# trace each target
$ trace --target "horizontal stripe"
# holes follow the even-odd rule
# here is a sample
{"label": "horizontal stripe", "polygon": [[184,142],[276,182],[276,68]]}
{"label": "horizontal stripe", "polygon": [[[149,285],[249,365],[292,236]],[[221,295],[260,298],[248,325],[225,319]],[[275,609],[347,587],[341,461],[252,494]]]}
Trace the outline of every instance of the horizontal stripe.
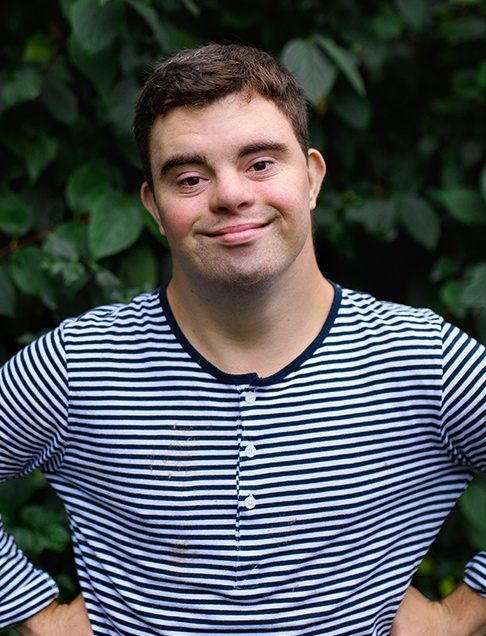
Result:
{"label": "horizontal stripe", "polygon": [[[486,470],[486,349],[430,311],[380,302],[365,294],[337,288],[335,304],[320,334],[296,360],[270,378],[222,373],[195,350],[178,328],[163,292],[143,295],[126,305],[102,306],[66,322],[19,353],[0,372],[0,473],[2,480],[41,468],[65,504],[71,526],[77,571],[96,636],[150,636],[274,634],[281,636],[339,635],[387,636],[397,606],[416,569],[475,470]],[[57,591],[48,575],[32,568],[7,536],[0,534],[0,626],[9,625],[46,604]],[[466,582],[486,595],[486,555],[481,554],[467,565]]]}

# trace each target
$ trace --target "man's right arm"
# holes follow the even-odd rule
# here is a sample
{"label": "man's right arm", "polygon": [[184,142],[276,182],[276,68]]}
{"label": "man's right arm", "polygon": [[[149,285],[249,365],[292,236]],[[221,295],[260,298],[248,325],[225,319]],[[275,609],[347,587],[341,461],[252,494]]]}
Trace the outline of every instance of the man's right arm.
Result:
{"label": "man's right arm", "polygon": [[16,631],[23,636],[93,636],[93,632],[90,624],[83,597],[80,595],[69,604],[61,604],[56,601],[54,601],[45,608],[19,625],[15,626]]}
{"label": "man's right arm", "polygon": [[[57,330],[37,340],[15,356],[0,369],[0,482],[25,474],[48,464],[52,471],[62,464],[68,415],[67,378],[61,332]],[[57,585],[48,574],[38,569],[29,561],[16,544],[12,536],[5,531],[0,519],[0,628],[20,623],[49,605],[58,593]]]}

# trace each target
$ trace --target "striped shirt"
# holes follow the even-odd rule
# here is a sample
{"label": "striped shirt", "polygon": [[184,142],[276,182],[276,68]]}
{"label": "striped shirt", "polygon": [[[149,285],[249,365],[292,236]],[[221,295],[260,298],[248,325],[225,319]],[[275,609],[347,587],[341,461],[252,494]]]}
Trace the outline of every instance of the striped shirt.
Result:
{"label": "striped shirt", "polygon": [[[0,473],[3,480],[40,468],[63,500],[69,518],[81,588],[95,635],[152,636],[277,634],[281,636],[388,635],[396,609],[416,569],[450,511],[476,470],[486,470],[486,349],[430,311],[384,302],[336,286],[334,305],[319,335],[297,359],[269,378],[255,374],[233,375],[221,372],[195,350],[180,331],[168,306],[165,290],[139,296],[129,304],[105,306],[69,320],[16,355],[0,372]],[[0,535],[0,626],[17,623],[42,608],[57,594],[52,578],[30,565],[7,534]],[[479,554],[466,566],[466,583],[486,596],[486,554]]]}

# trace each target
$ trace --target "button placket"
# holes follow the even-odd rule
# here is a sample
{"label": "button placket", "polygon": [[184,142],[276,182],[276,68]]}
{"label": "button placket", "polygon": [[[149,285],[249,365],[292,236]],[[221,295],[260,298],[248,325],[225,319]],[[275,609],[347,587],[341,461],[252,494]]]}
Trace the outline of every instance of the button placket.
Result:
{"label": "button placket", "polygon": [[[255,404],[257,397],[255,389],[250,386],[246,388],[244,395],[244,400],[247,405],[251,405]],[[249,441],[246,445],[244,450],[244,454],[246,458],[251,459],[255,457],[257,450],[253,442]]]}
{"label": "button placket", "polygon": [[244,510],[249,511],[253,510],[257,505],[257,500],[252,492],[252,484],[246,478],[247,473],[246,468],[252,465],[248,462],[254,458],[257,454],[257,449],[253,441],[246,439],[248,432],[248,428],[244,424],[247,414],[251,413],[251,408],[257,400],[257,394],[255,388],[249,385],[239,387],[241,403],[240,412],[242,420],[242,435],[240,439],[239,485],[240,505]]}
{"label": "button placket", "polygon": [[239,416],[237,428],[238,452],[236,475],[237,505],[235,531],[236,560],[235,565],[235,588],[244,587],[247,578],[246,563],[248,556],[248,551],[252,549],[253,543],[251,529],[258,516],[259,496],[259,480],[257,468],[258,454],[258,436],[255,441],[255,435],[258,431],[258,419],[254,419],[258,412],[258,406],[255,406],[258,396],[257,392],[251,384],[241,384],[236,386],[239,399]]}

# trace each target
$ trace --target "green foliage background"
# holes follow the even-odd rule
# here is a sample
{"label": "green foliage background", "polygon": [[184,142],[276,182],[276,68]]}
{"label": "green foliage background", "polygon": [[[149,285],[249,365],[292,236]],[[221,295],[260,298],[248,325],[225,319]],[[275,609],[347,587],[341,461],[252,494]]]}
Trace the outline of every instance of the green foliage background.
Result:
{"label": "green foliage background", "polygon": [[[169,274],[168,250],[138,199],[141,175],[130,129],[138,89],[155,61],[170,53],[210,41],[255,44],[279,57],[302,81],[310,103],[312,143],[322,151],[328,163],[328,174],[316,214],[316,245],[323,272],[337,282],[400,302],[431,307],[486,343],[486,119],[483,112],[486,101],[486,2],[482,0],[377,0],[365,3],[354,0],[248,0],[244,3],[219,0],[2,0],[0,7],[1,64],[0,77],[0,361],[68,315],[75,315],[97,304],[127,300],[139,292],[152,289]],[[54,574],[68,599],[76,590],[66,522],[60,505],[39,474],[1,486],[0,508],[7,526],[31,558]],[[478,549],[486,549],[486,487],[480,477],[469,488],[420,570],[415,583],[434,598],[447,593],[461,576],[462,565]]]}

